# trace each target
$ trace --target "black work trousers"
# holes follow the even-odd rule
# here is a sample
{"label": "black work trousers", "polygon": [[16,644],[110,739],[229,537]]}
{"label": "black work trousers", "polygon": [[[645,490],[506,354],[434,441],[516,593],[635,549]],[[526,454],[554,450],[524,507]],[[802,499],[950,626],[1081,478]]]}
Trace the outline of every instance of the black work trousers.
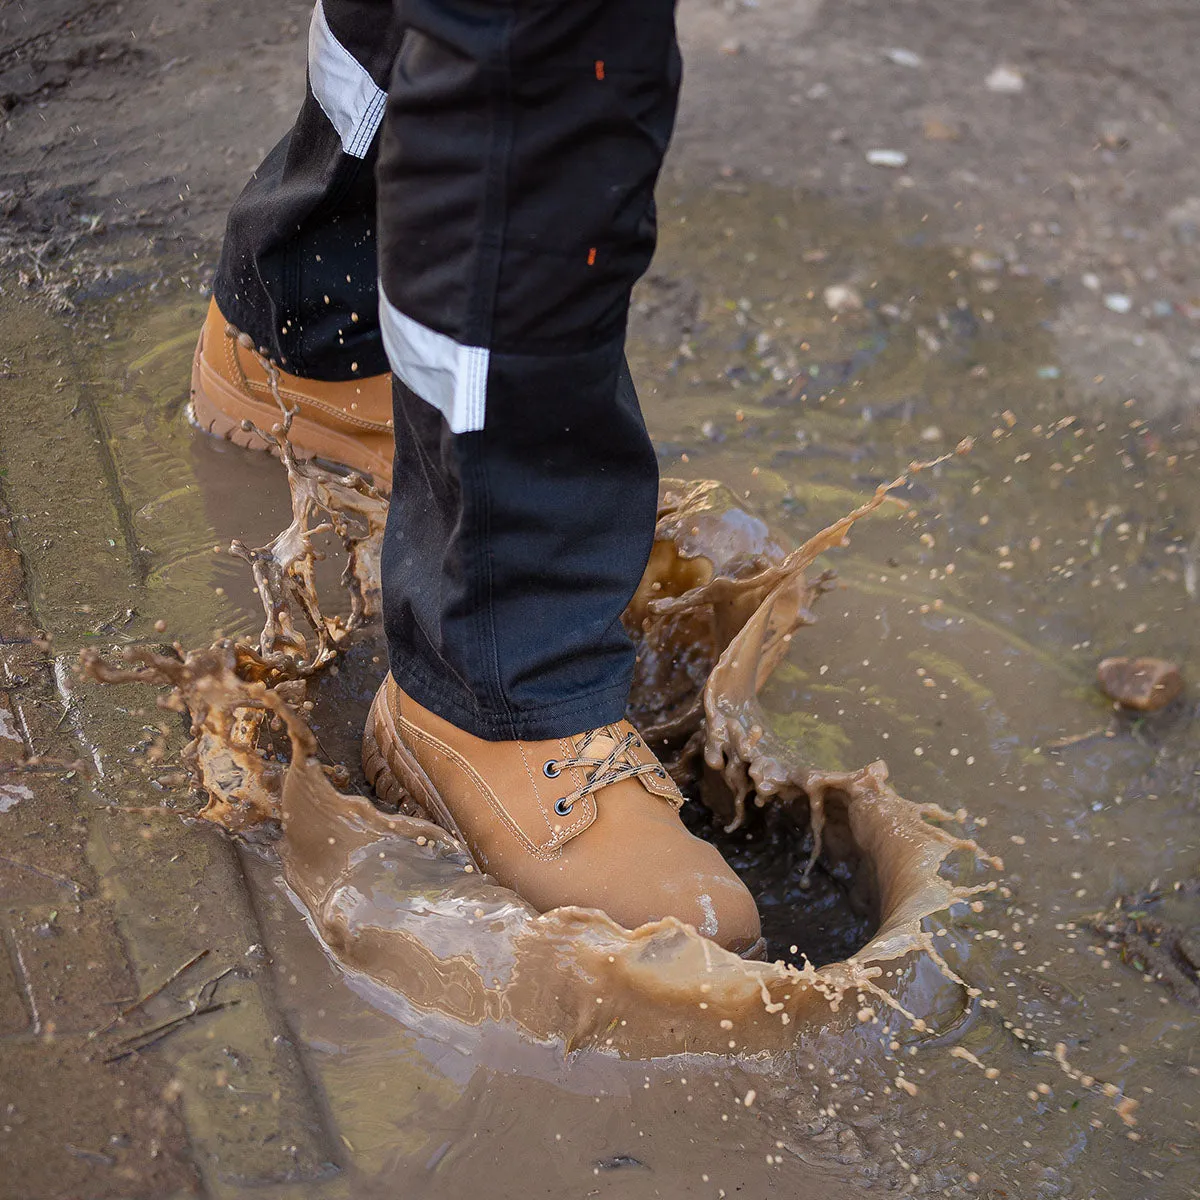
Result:
{"label": "black work trousers", "polygon": [[655,518],[658,467],[623,355],[630,289],[649,262],[655,243],[654,187],[673,124],[680,76],[672,0],[318,0],[311,24],[307,94],[295,126],[268,156],[232,210],[214,292],[221,311],[292,373],[329,381],[392,371],[396,441],[393,492],[383,550],[384,615],[392,674],[413,699],[477,736],[492,740],[558,738],[616,720],[624,714],[634,655],[620,619],[647,562]]}

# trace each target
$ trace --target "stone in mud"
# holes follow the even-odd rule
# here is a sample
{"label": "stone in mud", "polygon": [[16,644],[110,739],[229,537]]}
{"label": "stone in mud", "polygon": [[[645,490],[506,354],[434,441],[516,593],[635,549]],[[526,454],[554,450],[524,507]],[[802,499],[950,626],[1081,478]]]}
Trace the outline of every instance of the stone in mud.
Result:
{"label": "stone in mud", "polygon": [[935,115],[929,115],[923,122],[923,134],[926,140],[937,142],[957,141],[961,136],[961,128],[957,123]]}
{"label": "stone in mud", "polygon": [[1144,712],[1161,710],[1181,693],[1184,684],[1179,669],[1175,664],[1165,660],[1147,657],[1113,657],[1102,660],[1097,669],[1098,684],[1105,694],[1122,706]]}

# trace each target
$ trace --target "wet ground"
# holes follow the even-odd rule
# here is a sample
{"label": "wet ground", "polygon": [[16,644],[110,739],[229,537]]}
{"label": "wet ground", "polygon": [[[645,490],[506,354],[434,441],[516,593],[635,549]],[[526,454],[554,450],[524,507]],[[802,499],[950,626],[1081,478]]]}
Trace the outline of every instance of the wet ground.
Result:
{"label": "wet ground", "polygon": [[[9,985],[2,979],[5,1195],[280,1195],[802,1196],[880,1190],[959,1196],[1183,1197],[1197,1195],[1196,1008],[1198,731],[1194,685],[1160,715],[1118,715],[1093,684],[1095,664],[1110,653],[1154,653],[1195,669],[1198,518],[1193,435],[1133,400],[1083,401],[1055,351],[1056,293],[966,245],[949,246],[920,209],[873,219],[808,196],[733,180],[712,191],[663,197],[661,254],[638,294],[630,355],[666,475],[720,478],[797,544],[905,468],[974,436],[973,452],[917,477],[904,494],[910,510],[886,509],[855,528],[850,547],[821,561],[841,576],[764,694],[772,725],[822,768],[847,769],[884,757],[902,795],[969,812],[965,830],[1005,858],[1005,893],[947,915],[936,942],[949,962],[996,1005],[972,1003],[925,958],[906,962],[884,983],[928,1028],[858,1023],[852,1006],[811,1030],[787,1053],[632,1061],[523,1037],[509,1027],[459,1025],[336,969],[306,926],[267,847],[240,844],[174,814],[194,806],[174,763],[182,726],[139,689],[100,690],[70,676],[77,649],[176,639],[188,647],[257,630],[248,572],[223,550],[232,536],[259,545],[287,522],[284,472],[269,459],[195,436],[182,419],[189,356],[206,301],[183,286],[122,292],[88,305],[66,328],[24,309],[6,308],[0,468],[32,605],[4,635],[10,701],[25,749],[58,761],[2,778]],[[771,827],[750,826],[725,848],[756,885],[777,951],[839,958],[869,933],[834,873],[802,890],[795,862],[780,864]],[[362,718],[379,676],[379,643],[369,636],[321,683],[313,725],[330,759],[355,764]],[[208,952],[114,1030],[101,1028],[200,952]],[[135,1030],[156,1030],[195,1002],[200,1011],[136,1054]],[[54,635],[48,649],[30,642],[34,626]],[[1060,1044],[1082,1082],[1055,1062]]]}
{"label": "wet ground", "polygon": [[[1195,685],[1197,320],[1196,13],[1172,0],[981,4],[688,0],[681,7],[689,73],[663,194],[663,249],[638,298],[631,355],[666,474],[724,479],[794,541],[856,505],[878,481],[973,434],[976,450],[913,483],[913,518],[878,513],[830,563],[842,577],[769,685],[772,726],[827,769],[887,758],[900,793],[970,812],[967,829],[1006,860],[1004,894],[945,920],[945,954],[997,1007],[973,1006],[924,959],[886,982],[934,1031],[859,1025],[850,1009],[782,1056],[627,1063],[424,1015],[336,971],[304,925],[269,853],[173,815],[194,808],[173,762],[183,731],[139,689],[101,691],[70,676],[77,648],[176,638],[188,646],[257,628],[245,568],[220,550],[232,535],[260,544],[284,523],[283,472],[255,456],[194,438],[179,418],[205,281],[229,201],[295,110],[309,0],[233,10],[216,0],[19,0],[0,9],[0,486],[13,528],[0,569],[0,1197],[462,1195],[771,1196],[887,1190],[995,1196],[1182,1197],[1196,1194],[1197,747]],[[776,952],[836,958],[870,932],[835,872],[801,890],[794,839],[757,826],[722,843],[757,888]],[[1188,689],[1156,717],[1117,716],[1092,685],[1095,663],[1110,653],[1158,653],[1182,664]],[[322,685],[315,723],[328,756],[352,762],[379,652],[366,638]],[[1052,1056],[1058,1043],[1091,1084],[1067,1077]]]}

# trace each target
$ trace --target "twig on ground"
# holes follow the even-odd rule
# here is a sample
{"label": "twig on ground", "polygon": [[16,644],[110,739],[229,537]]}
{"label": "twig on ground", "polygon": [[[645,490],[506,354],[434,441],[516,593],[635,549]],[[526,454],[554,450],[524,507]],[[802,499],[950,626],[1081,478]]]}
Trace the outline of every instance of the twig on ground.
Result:
{"label": "twig on ground", "polygon": [[83,895],[84,890],[80,884],[66,876],[16,860],[8,856],[0,855],[0,862],[32,873],[60,884],[74,888],[77,898]]}
{"label": "twig on ground", "polygon": [[78,1147],[68,1142],[63,1144],[71,1156],[94,1165],[113,1166],[117,1162],[112,1156]]}
{"label": "twig on ground", "polygon": [[54,774],[61,772],[68,773],[80,772],[86,769],[86,763],[80,759],[68,761],[35,755],[15,762],[0,764],[0,774],[21,773],[31,773]]}
{"label": "twig on ground", "polygon": [[1061,750],[1099,737],[1111,738],[1117,735],[1111,723],[1109,725],[1097,727],[1085,732],[1060,738],[1045,744],[1045,749],[1051,751]]}
{"label": "twig on ground", "polygon": [[111,1019],[106,1025],[88,1034],[90,1040],[108,1031],[131,1015],[149,1001],[157,996],[168,986],[210,953],[210,949],[206,947],[173,971],[161,982]]}
{"label": "twig on ground", "polygon": [[151,1047],[188,1022],[198,1017],[220,1011],[237,1005],[241,1002],[235,999],[201,1007],[194,1007],[185,1012],[158,1025],[133,1035],[119,1046],[121,1047],[103,1059],[104,1064],[111,1064]]}
{"label": "twig on ground", "polygon": [[238,969],[231,965],[207,980],[203,983],[197,993],[196,1000],[200,1006],[207,1006],[213,1001],[218,983]]}

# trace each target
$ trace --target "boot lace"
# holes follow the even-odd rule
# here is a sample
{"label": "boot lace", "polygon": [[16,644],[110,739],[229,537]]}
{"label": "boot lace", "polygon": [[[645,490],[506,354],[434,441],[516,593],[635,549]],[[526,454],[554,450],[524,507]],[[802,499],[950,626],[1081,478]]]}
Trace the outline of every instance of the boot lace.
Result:
{"label": "boot lace", "polygon": [[[602,726],[589,732],[577,747],[575,756],[561,759],[549,759],[543,765],[543,772],[547,778],[557,778],[563,771],[578,768],[589,772],[584,783],[554,803],[554,812],[561,816],[568,816],[578,801],[614,783],[646,775],[653,775],[662,779],[666,779],[666,770],[655,762],[638,763],[625,760],[624,755],[634,746],[642,744],[639,736],[633,732],[622,734],[615,726]],[[601,736],[613,739],[614,745],[605,757],[590,756],[587,751],[595,739]]]}

